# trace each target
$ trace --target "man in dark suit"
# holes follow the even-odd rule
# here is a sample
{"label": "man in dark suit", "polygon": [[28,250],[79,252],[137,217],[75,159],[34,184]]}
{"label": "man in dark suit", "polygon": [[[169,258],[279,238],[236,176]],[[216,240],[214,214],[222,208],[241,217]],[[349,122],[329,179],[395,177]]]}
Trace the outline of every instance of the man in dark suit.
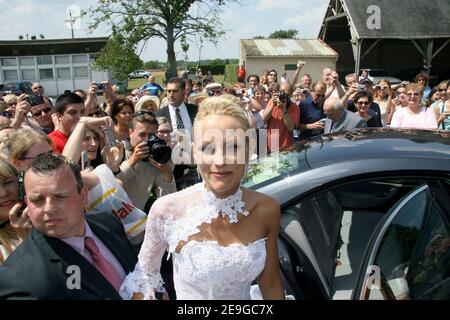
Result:
{"label": "man in dark suit", "polygon": [[132,247],[127,239],[120,221],[108,213],[84,216],[84,208],[87,203],[88,189],[83,186],[79,168],[74,162],[62,156],[45,154],[35,159],[25,175],[25,186],[28,214],[34,229],[28,237],[13,253],[0,268],[0,299],[120,299],[118,291],[126,275],[134,269],[137,259]]}
{"label": "man in dark suit", "polygon": [[[193,123],[198,111],[198,106],[191,104],[185,102],[185,81],[181,78],[175,77],[168,80],[167,87],[168,106],[161,108],[156,114],[156,116],[162,116],[166,117],[172,126],[174,132],[183,135],[183,140],[187,141],[191,141]],[[176,180],[183,176],[185,168],[186,169],[190,167],[181,163],[176,163],[173,173]],[[189,150],[182,150],[186,152]]]}

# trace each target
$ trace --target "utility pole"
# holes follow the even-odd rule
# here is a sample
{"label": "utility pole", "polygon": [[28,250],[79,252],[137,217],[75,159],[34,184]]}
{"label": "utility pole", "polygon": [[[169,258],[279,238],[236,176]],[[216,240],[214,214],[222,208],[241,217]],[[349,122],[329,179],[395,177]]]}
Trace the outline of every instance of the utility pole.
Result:
{"label": "utility pole", "polygon": [[76,18],[72,17],[72,13],[70,9],[69,12],[69,19],[68,19],[64,21],[70,23],[71,29],[72,40],[73,38],[74,40],[74,30],[73,25],[76,21]]}

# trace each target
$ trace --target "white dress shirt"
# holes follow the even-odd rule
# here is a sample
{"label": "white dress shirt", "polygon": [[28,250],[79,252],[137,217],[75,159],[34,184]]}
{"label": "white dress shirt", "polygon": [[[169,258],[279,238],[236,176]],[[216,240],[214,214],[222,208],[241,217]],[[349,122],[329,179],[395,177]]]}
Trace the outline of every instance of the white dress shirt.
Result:
{"label": "white dress shirt", "polygon": [[[181,119],[182,119],[184,127],[184,129],[188,131],[191,136],[192,134],[192,123],[188,113],[187,108],[184,102],[179,106],[179,107]],[[178,130],[177,127],[176,114],[175,107],[171,105],[168,106],[171,119],[172,127],[174,132]]]}

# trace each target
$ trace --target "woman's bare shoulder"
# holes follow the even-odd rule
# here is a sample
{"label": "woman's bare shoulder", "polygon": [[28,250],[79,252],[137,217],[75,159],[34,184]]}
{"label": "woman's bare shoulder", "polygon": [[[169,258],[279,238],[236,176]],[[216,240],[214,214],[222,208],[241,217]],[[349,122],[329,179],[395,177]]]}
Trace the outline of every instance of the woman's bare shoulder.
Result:
{"label": "woman's bare shoulder", "polygon": [[258,215],[268,219],[279,218],[280,214],[280,206],[278,202],[273,198],[265,194],[249,189],[245,189],[246,195],[247,193],[247,198],[252,205],[252,212]]}

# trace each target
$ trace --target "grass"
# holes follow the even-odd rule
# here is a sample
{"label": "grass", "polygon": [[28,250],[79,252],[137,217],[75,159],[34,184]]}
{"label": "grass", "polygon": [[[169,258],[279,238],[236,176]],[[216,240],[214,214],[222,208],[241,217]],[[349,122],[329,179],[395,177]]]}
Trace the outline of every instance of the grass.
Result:
{"label": "grass", "polygon": [[[149,81],[146,79],[130,79],[129,78],[128,83],[127,91],[131,92],[134,88],[139,88]],[[165,77],[164,72],[165,71],[159,71],[155,72],[152,73],[155,77],[155,81],[162,86],[165,87],[164,82]],[[214,81],[218,83],[222,83],[224,80],[224,75],[214,75]],[[231,85],[229,84],[224,84],[227,85]]]}

